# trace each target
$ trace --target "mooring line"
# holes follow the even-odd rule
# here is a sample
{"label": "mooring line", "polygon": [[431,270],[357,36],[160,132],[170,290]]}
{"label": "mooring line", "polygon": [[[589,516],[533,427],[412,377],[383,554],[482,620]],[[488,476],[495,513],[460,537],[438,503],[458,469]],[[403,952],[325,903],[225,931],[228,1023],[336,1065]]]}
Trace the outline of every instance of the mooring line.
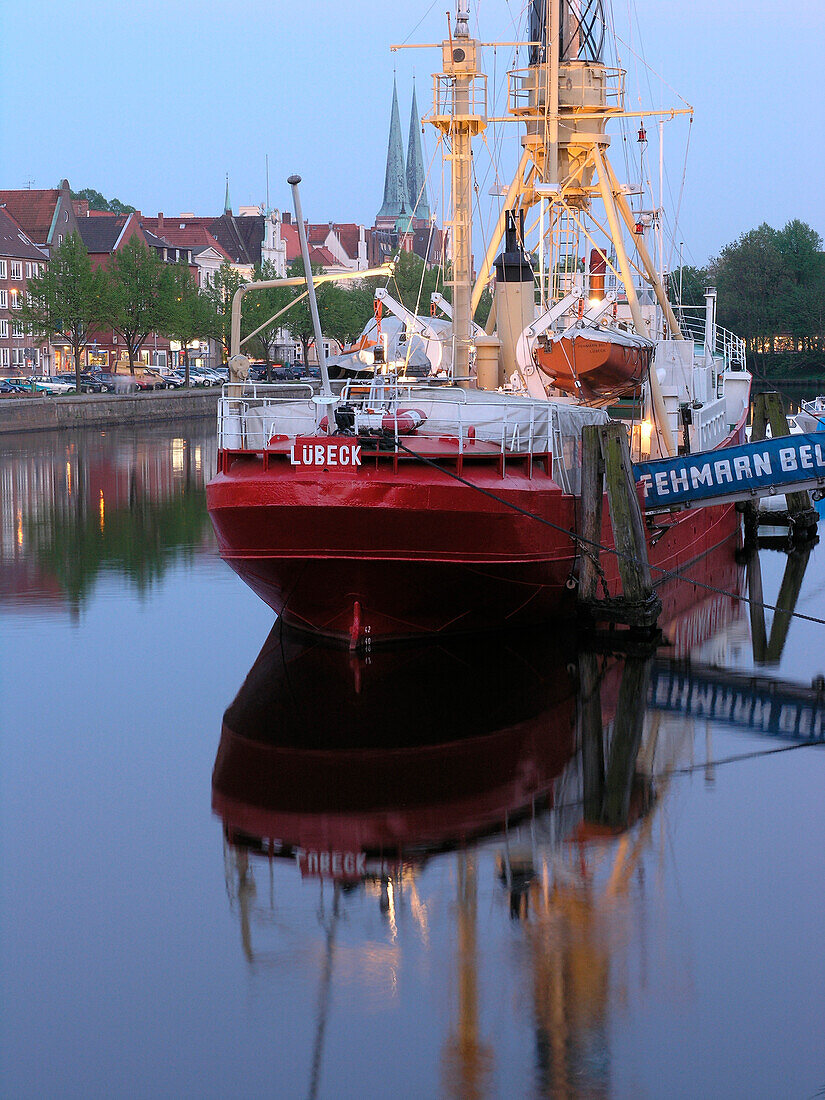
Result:
{"label": "mooring line", "polygon": [[[460,483],[522,515],[567,536],[585,553],[585,545],[613,555],[617,558],[638,565],[645,564],[633,555],[599,543],[527,510],[472,482],[456,472],[450,470],[434,460],[414,451],[399,440],[395,440],[395,445],[418,460],[439,470]],[[649,568],[658,572],[663,579],[679,580],[715,594],[719,594],[746,604],[825,626],[825,619],[771,604],[753,600],[749,596],[740,595],[688,576],[681,572],[650,563]]]}

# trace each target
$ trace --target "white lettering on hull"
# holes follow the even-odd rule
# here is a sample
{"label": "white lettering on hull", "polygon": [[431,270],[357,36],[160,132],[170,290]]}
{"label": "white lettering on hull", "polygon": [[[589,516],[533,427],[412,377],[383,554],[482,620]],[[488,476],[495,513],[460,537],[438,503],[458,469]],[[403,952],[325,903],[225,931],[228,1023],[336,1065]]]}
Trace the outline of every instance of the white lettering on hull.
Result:
{"label": "white lettering on hull", "polygon": [[290,456],[291,465],[319,469],[362,466],[360,444],[323,441],[308,441],[296,440],[291,449]]}

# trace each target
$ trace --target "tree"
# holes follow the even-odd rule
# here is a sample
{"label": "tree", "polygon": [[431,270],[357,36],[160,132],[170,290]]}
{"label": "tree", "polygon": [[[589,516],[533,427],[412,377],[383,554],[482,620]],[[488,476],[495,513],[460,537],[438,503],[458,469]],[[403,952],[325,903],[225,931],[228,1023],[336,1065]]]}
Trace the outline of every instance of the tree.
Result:
{"label": "tree", "polygon": [[822,238],[813,228],[798,219],[791,220],[776,234],[777,246],[784,263],[788,281],[781,307],[784,320],[784,330],[792,337],[794,351],[811,351],[822,342],[822,302],[825,295],[825,258],[822,252]]}
{"label": "tree", "polygon": [[[295,299],[294,288],[281,286],[254,292],[245,298],[242,319],[242,332],[244,336],[253,332],[267,320],[287,307]],[[282,317],[266,327],[249,340],[248,345],[250,351],[257,352],[266,364],[266,380],[271,381],[271,368],[275,355],[278,334],[286,325],[286,317]],[[277,267],[270,261],[266,261],[255,268],[254,281],[272,280],[278,277]]]}
{"label": "tree", "polygon": [[169,283],[168,292],[170,299],[169,311],[163,331],[166,335],[180,343],[183,362],[186,388],[190,385],[188,345],[197,338],[219,337],[219,322],[213,304],[197,287],[188,265],[184,261],[167,267],[165,273]]}
{"label": "tree", "polygon": [[342,285],[329,284],[323,298],[323,311],[320,318],[323,332],[343,345],[351,343],[359,336],[366,324],[374,314],[374,295],[376,279],[348,281]]}
{"label": "tree", "polygon": [[[315,337],[308,297],[307,295],[293,305],[285,315],[285,327],[295,339],[299,340],[302,346],[304,367],[308,364],[308,350]],[[331,284],[325,283],[315,287],[319,318],[323,316],[329,297]],[[290,277],[304,277],[305,271],[303,260],[299,257],[290,265],[289,272]],[[306,288],[305,285],[292,289],[294,298],[298,299]],[[320,274],[322,270],[319,265],[312,265],[313,274]]]}
{"label": "tree", "polygon": [[717,259],[711,263],[710,273],[715,279],[719,295],[719,320],[722,325],[738,333],[745,341],[751,354],[764,354],[766,350],[774,351],[776,334],[783,329],[781,303],[789,282],[789,274],[780,250],[777,232],[764,222],[724,248]]}
{"label": "tree", "polygon": [[28,301],[24,301],[20,310],[20,320],[29,331],[46,338],[60,337],[70,344],[74,360],[76,389],[80,392],[80,359],[83,348],[89,343],[96,324],[101,318],[104,294],[103,278],[100,271],[93,271],[87,252],[78,234],[72,233],[62,242],[41,274],[27,281]]}
{"label": "tree", "polygon": [[137,236],[132,236],[120,252],[115,252],[108,273],[105,301],[105,319],[126,344],[130,373],[135,374],[135,361],[148,335],[153,331],[162,331],[167,321],[171,305],[171,286],[162,262]]}
{"label": "tree", "polygon": [[136,212],[136,208],[122,202],[116,198],[108,200],[97,190],[90,188],[86,188],[78,192],[72,191],[71,195],[72,199],[88,201],[89,209],[109,213],[120,214]]}
{"label": "tree", "polygon": [[705,300],[704,295],[705,288],[709,285],[709,275],[707,270],[689,265],[684,265],[670,273],[668,280],[668,296],[671,303],[675,306],[680,305],[691,309],[700,307],[704,307]]}
{"label": "tree", "polygon": [[230,352],[232,299],[236,290],[243,286],[245,281],[238,271],[233,268],[228,262],[224,262],[218,270],[213,281],[204,293],[207,300],[211,303],[217,318],[217,336],[222,344],[224,362],[228,361]]}

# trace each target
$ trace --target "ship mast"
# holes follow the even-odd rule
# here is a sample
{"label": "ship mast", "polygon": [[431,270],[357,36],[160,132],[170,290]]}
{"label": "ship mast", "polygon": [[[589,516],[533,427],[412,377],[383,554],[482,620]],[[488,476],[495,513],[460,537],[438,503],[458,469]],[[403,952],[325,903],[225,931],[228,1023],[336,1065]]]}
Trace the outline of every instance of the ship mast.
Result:
{"label": "ship mast", "polygon": [[480,43],[469,35],[469,0],[457,0],[455,33],[448,28],[448,38],[441,43],[443,72],[433,75],[433,110],[428,120],[439,130],[450,149],[452,210],[449,225],[453,268],[448,283],[452,290],[453,334],[453,372],[455,381],[462,386],[469,385],[472,336],[472,311],[471,307],[473,262],[472,245],[472,138],[487,126],[486,78],[478,69]]}

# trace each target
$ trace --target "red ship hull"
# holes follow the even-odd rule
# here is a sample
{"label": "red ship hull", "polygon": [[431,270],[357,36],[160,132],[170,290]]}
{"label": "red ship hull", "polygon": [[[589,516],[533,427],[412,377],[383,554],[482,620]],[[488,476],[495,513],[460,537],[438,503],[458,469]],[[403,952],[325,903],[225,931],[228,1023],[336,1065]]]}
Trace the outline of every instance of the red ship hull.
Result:
{"label": "red ship hull", "polygon": [[[574,590],[568,583],[578,567],[574,545],[567,532],[578,529],[578,499],[561,491],[540,463],[501,475],[494,465],[464,465],[461,474],[477,491],[440,469],[416,463],[374,462],[355,472],[336,470],[299,470],[282,461],[244,459],[225,466],[207,487],[207,501],[222,556],[253,590],[291,626],[354,646],[380,641],[528,626],[574,615]],[[673,515],[649,551],[655,581],[661,576],[655,567],[677,570],[705,583],[715,580],[702,561],[714,548],[734,538],[740,524],[732,503]],[[673,617],[697,598],[693,585],[679,584],[661,588],[665,616]],[[603,563],[611,592],[619,591],[615,556],[604,554]],[[602,535],[603,545],[613,545],[608,517]]]}

